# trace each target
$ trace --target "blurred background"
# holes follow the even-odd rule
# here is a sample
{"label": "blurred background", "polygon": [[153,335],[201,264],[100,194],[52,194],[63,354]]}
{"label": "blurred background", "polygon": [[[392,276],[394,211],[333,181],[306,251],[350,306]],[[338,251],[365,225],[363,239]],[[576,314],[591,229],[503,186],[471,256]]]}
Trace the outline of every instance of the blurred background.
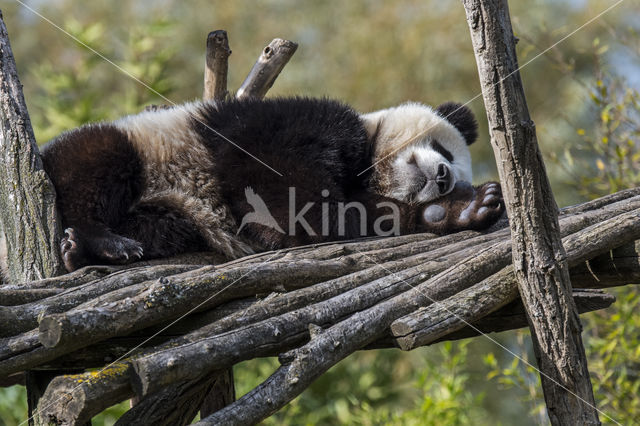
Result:
{"label": "blurred background", "polygon": [[[472,148],[475,182],[498,179],[466,19],[461,2],[430,0],[379,0],[321,1],[308,0],[234,1],[190,0],[123,1],[33,0],[25,2],[39,13],[177,103],[202,97],[205,40],[209,30],[226,29],[230,40],[229,90],[238,88],[264,46],[277,36],[298,42],[300,47],[267,96],[300,95],[337,97],[365,113],[411,100],[435,105],[450,100],[470,103],[480,122],[480,139]],[[537,55],[614,3],[600,0],[511,0],[510,5],[513,28],[519,40],[518,55],[528,103],[558,204],[565,206],[640,184],[640,2],[628,0],[536,59]],[[548,424],[537,373],[484,337],[411,351],[388,350],[357,353],[333,368],[302,395],[264,424],[475,424]],[[60,132],[88,122],[115,118],[142,110],[145,105],[167,103],[20,4],[9,0],[0,2],[38,142],[42,144]],[[640,297],[634,287],[615,290],[618,300],[609,310],[583,316],[585,342],[598,407],[621,424],[631,424],[640,417]],[[0,424],[16,425],[27,419],[24,387],[0,388]],[[245,361],[235,368],[237,392],[241,395],[266,378],[278,365],[275,359]],[[535,364],[527,330],[494,335],[502,344]],[[111,425],[129,405],[123,402],[94,419],[94,425]],[[601,415],[604,424],[612,421]]]}

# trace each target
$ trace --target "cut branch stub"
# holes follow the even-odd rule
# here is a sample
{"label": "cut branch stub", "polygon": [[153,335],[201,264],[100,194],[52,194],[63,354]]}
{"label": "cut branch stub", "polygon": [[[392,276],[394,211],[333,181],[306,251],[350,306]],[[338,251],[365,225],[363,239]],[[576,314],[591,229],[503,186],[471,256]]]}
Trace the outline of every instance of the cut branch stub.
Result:
{"label": "cut branch stub", "polygon": [[276,38],[267,46],[263,50],[260,56],[237,92],[235,96],[239,99],[251,97],[258,98],[263,98],[268,90],[271,88],[275,80],[295,52],[298,46],[297,43],[287,40]]}
{"label": "cut branch stub", "polygon": [[228,58],[232,52],[229,46],[227,32],[223,30],[217,30],[209,33],[207,38],[206,49],[206,60],[204,76],[204,85],[203,100],[223,100],[227,95]]}

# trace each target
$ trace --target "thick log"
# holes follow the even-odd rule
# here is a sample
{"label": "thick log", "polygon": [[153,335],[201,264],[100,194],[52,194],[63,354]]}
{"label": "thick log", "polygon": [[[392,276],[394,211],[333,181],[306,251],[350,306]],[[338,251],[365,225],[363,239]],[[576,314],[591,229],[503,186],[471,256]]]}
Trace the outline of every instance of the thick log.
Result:
{"label": "thick log", "polygon": [[0,291],[9,290],[32,290],[56,288],[66,289],[75,287],[106,276],[118,270],[116,266],[99,265],[95,266],[88,266],[80,269],[68,274],[39,280],[29,281],[18,283],[8,284],[1,287]]}
{"label": "thick log", "polygon": [[[206,396],[200,405],[200,418],[206,417],[232,403],[236,400],[236,396],[234,382],[233,367],[213,372],[209,377],[212,379],[211,384]],[[203,385],[197,382],[191,385],[192,392],[199,392],[199,389],[206,388],[208,381]]]}
{"label": "thick log", "polygon": [[[129,333],[181,315],[197,307],[201,310],[214,307],[232,299],[277,291],[287,291],[342,276],[369,266],[375,266],[383,259],[397,256],[401,249],[385,253],[372,253],[368,259],[360,252],[338,258],[318,261],[299,259],[294,262],[287,259],[235,267],[230,269],[205,267],[197,270],[173,276],[161,281],[145,282],[124,288],[93,300],[63,314],[48,315],[41,319],[39,325],[41,341],[47,347],[63,346],[68,345],[74,349],[108,338]],[[395,268],[417,264],[427,259],[428,252],[394,262]],[[464,243],[446,246],[435,255],[454,253],[464,247]],[[487,236],[479,236],[476,241],[484,241],[491,238]],[[404,247],[410,253],[414,247]],[[224,291],[232,284],[232,291]]]}
{"label": "thick log", "polygon": [[228,63],[228,58],[232,52],[229,46],[227,32],[223,30],[217,30],[209,33],[207,37],[205,66],[203,100],[222,100],[226,98],[228,94],[227,85]]}
{"label": "thick log", "polygon": [[[521,300],[517,299],[496,311],[482,318],[468,326],[462,328],[445,335],[426,344],[429,345],[444,341],[453,340],[457,340],[491,333],[495,333],[528,327],[526,312]],[[603,291],[595,289],[573,289],[573,297],[579,312],[581,314],[607,308],[615,302],[616,298],[612,295]]]}
{"label": "thick log", "polygon": [[[56,295],[64,291],[64,289],[59,288],[37,289],[4,289],[0,287],[0,318],[3,314],[1,312],[2,307],[7,306],[14,306],[27,304],[32,302],[36,302],[45,298]],[[10,334],[16,334],[15,332]]]}
{"label": "thick log", "polygon": [[[480,280],[496,272],[508,263],[510,244],[504,241],[471,256],[432,279],[428,280],[422,265],[391,274],[341,294],[327,301],[312,305],[245,327],[220,335],[210,337],[188,345],[171,348],[132,361],[135,372],[135,385],[137,393],[143,395],[154,392],[173,382],[190,380],[229,363],[260,356],[278,342],[298,341],[302,337],[308,336],[308,324],[324,325],[333,323],[349,315],[354,314],[351,318],[360,316],[363,311],[377,310],[378,306],[396,310],[398,316],[409,313],[425,302],[426,296],[437,299],[443,299]],[[377,331],[384,319],[393,314],[382,310],[379,317],[368,318],[370,329]],[[387,301],[390,296],[395,302],[392,308]],[[416,287],[422,291],[416,293]]]}
{"label": "thick log", "polygon": [[58,251],[58,244],[61,232],[55,209],[55,191],[43,168],[31,126],[5,24],[0,14],[0,177],[0,245],[6,244],[7,257],[6,274],[9,282],[14,283],[50,277],[62,272]]}
{"label": "thick log", "polygon": [[[76,346],[87,346],[86,342],[72,342],[68,345],[63,345],[53,348],[45,348],[32,338],[34,333],[30,332],[18,337],[4,339],[10,343],[6,345],[8,353],[4,354],[0,353],[0,376],[48,362],[74,350]],[[344,286],[361,284],[369,281],[368,277],[380,277],[388,274],[388,270],[378,266],[371,271],[365,271],[359,279],[347,276],[331,282],[325,283],[319,288],[313,297],[323,300],[337,294],[344,292]],[[417,255],[414,259],[400,260],[388,266],[394,270],[398,270],[407,265],[418,264],[421,272],[429,276],[429,271],[438,271],[447,266],[453,264],[461,258],[463,254],[455,251],[444,263],[440,256],[436,256],[434,260],[429,262],[423,261],[425,256]],[[290,298],[285,295],[273,301],[278,305],[272,310],[267,310],[268,306],[258,307],[252,311],[259,315],[263,315],[277,311],[287,311],[292,310],[297,306],[302,306],[310,300],[294,293]],[[228,328],[237,327],[239,322],[251,318],[243,314],[225,319]],[[438,254],[445,256],[451,248],[445,246]],[[375,294],[370,294],[367,300],[375,299]],[[212,331],[206,328],[202,333],[206,335]],[[466,252],[467,256],[476,250],[470,250]],[[190,336],[186,336],[184,342],[188,342]],[[396,285],[396,288],[405,288],[401,285]],[[346,309],[348,309],[349,303],[345,301]],[[136,328],[137,326],[133,324],[129,328]],[[306,325],[301,325],[302,329],[306,329]],[[171,342],[171,346],[175,346],[176,342]],[[214,326],[220,327],[221,323]],[[354,284],[350,284],[352,279]],[[384,294],[379,297],[383,298]]]}
{"label": "thick log", "polygon": [[[0,261],[0,282],[7,281],[13,283],[45,278],[57,275],[63,271],[58,250],[61,233],[60,224],[57,217],[55,202],[56,197],[53,185],[44,171],[23,95],[5,24],[0,13],[0,175]],[[50,379],[50,374],[28,373],[26,383],[28,395],[29,423],[34,424],[33,416],[37,411],[42,388]]]}
{"label": "thick log", "polygon": [[77,374],[57,376],[49,383],[41,398],[39,416],[42,424],[61,424],[80,425],[90,421],[92,417],[115,403],[125,400],[133,396],[127,372],[129,365],[125,363],[116,363],[100,371]]}
{"label": "thick log", "polygon": [[241,99],[250,97],[259,98],[263,98],[267,92],[272,86],[277,77],[293,55],[298,47],[297,43],[287,40],[276,38],[264,48],[260,56],[236,93],[236,98]]}
{"label": "thick log", "polygon": [[600,425],[588,371],[586,357],[580,334],[581,324],[571,293],[571,285],[565,253],[560,238],[556,205],[537,143],[535,126],[529,115],[519,71],[507,0],[463,0],[477,63],[493,146],[501,179],[506,208],[509,217],[513,244],[513,263],[520,293],[527,311],[549,417],[553,425]]}

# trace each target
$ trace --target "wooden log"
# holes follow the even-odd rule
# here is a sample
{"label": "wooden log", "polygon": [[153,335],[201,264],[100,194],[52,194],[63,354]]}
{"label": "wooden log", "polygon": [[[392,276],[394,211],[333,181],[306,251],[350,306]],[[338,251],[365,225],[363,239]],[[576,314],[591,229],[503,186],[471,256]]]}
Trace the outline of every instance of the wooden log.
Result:
{"label": "wooden log", "polygon": [[640,283],[640,241],[635,241],[634,243],[621,246],[609,252],[588,261],[572,269],[571,274],[571,280],[574,287],[585,288],[601,288],[625,285],[634,283],[636,284]]}
{"label": "wooden log", "polygon": [[207,37],[205,66],[203,100],[222,100],[226,98],[228,94],[227,85],[228,63],[228,58],[232,52],[229,46],[227,32],[223,30],[217,30],[209,33]]}
{"label": "wooden log", "polygon": [[282,39],[276,38],[264,48],[260,56],[236,93],[237,99],[242,99],[251,97],[258,98],[263,98],[267,92],[272,86],[275,80],[285,66],[296,51],[298,44],[294,42]]}
{"label": "wooden log", "polygon": [[510,223],[513,246],[513,263],[520,293],[527,311],[549,417],[553,425],[600,425],[588,371],[586,357],[580,334],[581,325],[573,299],[566,256],[560,237],[556,205],[538,146],[534,124],[530,117],[520,76],[507,0],[463,0],[477,63],[493,146],[501,179],[504,199]]}
{"label": "wooden log", "polygon": [[[15,296],[15,292],[31,294],[50,293],[55,290],[53,295],[44,299],[17,306],[0,306],[0,337],[12,336],[37,327],[39,318],[46,314],[52,314],[66,311],[104,294],[120,289],[124,291],[133,290],[131,286],[142,281],[153,280],[196,269],[196,266],[186,265],[177,266],[169,265],[151,267],[143,267],[115,272],[106,277],[95,280],[66,290],[56,289],[10,290],[0,290],[0,299],[5,298],[7,294]],[[117,293],[124,298],[124,293]]]}
{"label": "wooden log", "polygon": [[[442,302],[425,307],[395,321],[390,327],[402,350],[409,350],[428,344],[441,337],[449,334],[477,321],[514,300],[518,293],[517,284],[512,265],[497,274],[471,287]],[[621,243],[631,242],[640,238],[640,209],[621,215],[609,221],[586,228],[579,238],[574,234],[564,239],[563,244],[568,254],[567,260],[570,267],[576,266],[602,252],[602,248]]]}
{"label": "wooden log", "polygon": [[[204,76],[204,87],[203,100],[223,101],[228,95],[227,86],[228,58],[232,52],[229,47],[227,33],[223,30],[217,30],[208,34],[206,46],[206,60]],[[202,405],[205,414],[211,407],[221,408],[235,399],[235,391],[232,366],[229,369],[214,373],[209,381],[200,382],[188,386],[191,393],[195,388],[198,396],[205,390],[204,400],[197,405]],[[149,402],[149,406],[156,406],[156,401],[160,402],[166,397],[164,392]],[[187,408],[180,411],[189,412],[193,404]],[[156,423],[151,419],[146,423]],[[183,391],[183,395],[190,393]],[[167,406],[167,403],[160,406]],[[159,411],[154,409],[154,413]],[[220,403],[224,404],[218,407]],[[140,417],[144,419],[145,415]]]}
{"label": "wooden log", "polygon": [[[54,276],[64,271],[59,256],[59,243],[61,235],[60,223],[57,218],[55,202],[56,197],[53,185],[44,171],[27,110],[5,24],[0,12],[0,177],[0,253],[0,275],[4,275],[0,280],[15,283]],[[35,424],[33,416],[37,411],[41,388],[50,378],[50,374],[28,373],[26,382],[29,405],[29,424]]]}
{"label": "wooden log", "polygon": [[43,424],[59,424],[80,425],[90,421],[92,417],[115,403],[125,400],[133,396],[127,372],[129,365],[125,363],[116,363],[100,371],[58,376],[52,379],[44,391],[41,399],[39,415]]}
{"label": "wooden log", "polygon": [[13,306],[22,305],[41,300],[58,294],[65,290],[60,288],[36,289],[4,289],[0,288],[0,308],[6,306]]}
{"label": "wooden log", "polygon": [[[528,327],[526,312],[521,300],[517,299],[494,312],[480,319],[472,324],[472,327],[468,326],[452,332],[430,342],[429,345],[444,341],[455,340],[478,336],[483,334],[496,333]],[[573,297],[580,314],[607,308],[613,304],[616,300],[615,296],[600,290],[592,289],[573,289]]]}
{"label": "wooden log", "polygon": [[[71,424],[85,420],[95,415],[108,406],[118,403],[132,396],[133,391],[130,385],[130,372],[128,362],[119,362],[103,371],[72,375],[59,376],[53,380],[42,398],[41,403],[46,408],[45,415],[61,424]],[[197,408],[208,389],[215,387],[214,380],[229,380],[223,375],[211,374],[209,380],[201,378],[167,386],[158,393],[143,399],[118,421],[122,424],[127,424],[137,418],[138,424],[180,424],[188,418],[192,418]],[[453,340],[475,336],[479,330],[485,333],[504,331],[527,326],[524,310],[521,301],[515,301],[474,324],[474,328],[466,328],[446,336],[438,341]],[[610,305],[616,298],[605,293],[594,290],[574,290],[574,297],[581,313],[604,308]],[[397,347],[394,340],[389,336],[384,336],[365,349]],[[234,401],[227,398],[209,410],[209,415]],[[275,356],[281,353],[284,348],[274,347],[270,355]]]}
{"label": "wooden log", "polygon": [[206,397],[216,388],[220,389],[226,384],[228,388],[233,389],[232,382],[230,387],[225,383],[217,383],[218,376],[214,374],[192,381],[173,384],[163,389],[158,393],[142,399],[116,422],[117,426],[132,425],[189,425],[197,414],[199,407],[203,404]]}
{"label": "wooden log", "polygon": [[[79,349],[75,347],[43,348],[29,332],[24,335],[9,339],[5,352],[0,351],[0,375],[4,375],[53,360],[64,354]],[[358,265],[368,260],[377,260],[396,257],[388,256],[381,253],[393,253],[401,256],[413,253],[416,247],[423,247],[421,242],[411,242],[407,244],[398,246],[393,250],[382,249],[375,250],[380,242],[376,241],[364,242],[364,248],[375,249],[368,253],[354,253],[355,248],[354,243],[331,245],[324,245],[319,248],[321,254],[317,258],[323,258],[348,253],[360,256],[361,260],[354,263]],[[496,235],[503,235],[499,232],[488,235],[482,235],[474,238],[465,243],[464,241],[454,244],[446,244],[440,249],[403,259],[402,257],[396,263],[384,264],[380,266],[392,271],[398,271],[416,264],[424,263],[432,257],[436,263],[442,262],[438,257],[449,256],[443,253],[455,253],[465,255],[465,252],[458,252],[462,244],[472,253],[478,250],[478,246],[473,246],[475,242],[495,241]],[[579,228],[593,222],[597,222],[627,208],[635,206],[638,201],[630,199],[626,202],[616,203],[601,209],[567,217],[562,220],[563,232],[568,232]],[[439,246],[438,241],[450,242],[460,235],[452,235],[430,241],[435,246]],[[379,276],[384,270],[365,272],[369,274],[372,280]],[[353,260],[346,256],[342,256],[347,265],[351,265]],[[72,345],[90,345],[84,341],[78,340]],[[351,277],[347,274],[343,279],[342,283],[348,283]],[[125,296],[115,292],[118,297],[114,296],[112,301]],[[228,266],[243,265],[242,261],[237,264],[229,263]],[[274,290],[282,282],[274,281],[277,285],[270,289]],[[477,235],[473,233],[462,233],[466,236]],[[284,261],[289,259],[286,255],[280,258]],[[100,307],[102,303],[96,303],[93,307]],[[297,303],[305,303],[301,299],[297,299]],[[410,241],[402,237],[398,237],[403,241]],[[305,255],[314,252],[313,249],[304,249],[311,251]],[[136,329],[138,325],[127,325]],[[293,249],[291,253],[301,253]],[[450,257],[451,262],[457,257]],[[117,333],[110,336],[116,337]],[[428,269],[425,263],[425,271]],[[152,309],[150,314],[155,313]],[[371,259],[366,258],[370,255]]]}
{"label": "wooden log", "polygon": [[[137,393],[143,395],[155,392],[172,382],[190,380],[229,363],[260,356],[278,342],[298,341],[308,335],[307,324],[325,324],[332,323],[356,312],[354,316],[363,310],[368,311],[387,302],[380,302],[400,293],[394,300],[402,297],[401,306],[394,306],[402,313],[406,314],[417,308],[426,296],[408,289],[426,282],[430,284],[424,291],[432,297],[445,298],[460,290],[459,286],[470,285],[498,271],[508,263],[510,244],[503,242],[481,252],[476,252],[456,266],[430,280],[423,273],[422,265],[383,277],[332,298],[327,301],[305,307],[246,327],[242,327],[221,335],[213,336],[185,346],[163,350],[133,361],[135,385]],[[411,293],[413,298],[402,298],[406,293]]]}
{"label": "wooden log", "polygon": [[[384,335],[393,321],[413,311],[420,306],[425,306],[460,292],[466,288],[480,276],[479,269],[487,266],[487,262],[498,261],[502,256],[493,258],[483,252],[465,261],[399,295],[390,298],[367,309],[360,310],[342,321],[338,322],[315,336],[305,345],[292,351],[286,359],[286,363],[264,382],[234,403],[205,419],[201,424],[216,424],[220,423],[237,424],[256,423],[270,415],[301,393],[310,383],[331,367],[354,351],[369,345]],[[196,353],[197,344],[173,353],[169,350],[143,357],[133,362],[136,392],[153,388],[162,378],[158,379],[158,374],[172,375],[181,369],[178,365],[186,359],[193,368],[206,368],[202,361],[212,353],[204,352]],[[577,243],[585,244],[596,230],[597,225],[583,236],[575,236]],[[206,347],[216,352],[215,346],[211,345]],[[584,253],[593,253],[594,246]],[[603,252],[609,249],[606,245],[601,247]],[[500,248],[508,252],[508,247]],[[572,250],[568,256],[576,254]],[[177,361],[178,352],[181,358]],[[315,324],[320,322],[308,321]],[[601,239],[597,244],[603,243]]]}
{"label": "wooden log", "polygon": [[59,274],[62,270],[58,249],[61,234],[55,208],[55,190],[43,169],[37,145],[34,137],[5,24],[0,14],[0,106],[0,184],[0,238],[6,246],[7,256],[6,274],[9,282],[14,283],[44,278]]}
{"label": "wooden log", "polygon": [[0,289],[1,291],[8,290],[33,290],[55,288],[59,288],[66,289],[75,287],[106,276],[118,270],[115,266],[100,265],[98,266],[88,266],[75,271],[71,273],[59,276],[38,280],[29,281],[4,285]]}
{"label": "wooden log", "polygon": [[[34,341],[32,332],[27,332],[22,335],[6,339],[7,344],[0,346],[0,376],[23,370],[32,366],[37,366],[57,358],[76,349],[62,346],[51,349],[43,347],[37,339]],[[401,259],[385,266],[393,270],[405,268],[423,263],[429,256],[433,256],[437,264],[442,261],[438,257],[445,257],[449,253],[458,253],[460,247],[455,244],[446,244],[461,237],[459,235],[439,238],[433,243],[434,247],[444,246],[432,253],[421,253],[405,259]],[[395,250],[375,250],[381,242],[387,246],[388,242],[380,241],[371,241],[372,244],[363,243],[364,248],[373,248],[370,261],[382,258],[394,258],[403,252],[412,253],[416,250],[415,246],[419,242],[411,242]],[[320,247],[318,258],[322,259],[327,257],[332,258],[349,252],[362,257],[363,253],[353,253],[353,242],[346,246],[340,245],[329,245]],[[126,288],[108,294],[88,303],[100,307],[108,296],[107,302],[126,298],[126,294],[131,295],[132,288]],[[361,262],[355,262],[347,256],[343,256],[342,260],[350,267],[356,266],[361,267]],[[481,235],[476,237],[472,241],[483,241],[492,240],[491,235]],[[370,271],[371,277],[376,277],[385,274],[384,270]],[[271,284],[272,290],[283,289],[279,280]],[[230,262],[228,267],[242,265],[243,263],[234,264]],[[343,282],[349,282],[348,274],[343,278]],[[400,236],[400,241],[411,241]],[[81,344],[85,346],[83,342],[74,342],[75,345]],[[384,252],[392,253],[392,255],[383,255]],[[286,260],[290,257],[284,256],[281,260]],[[132,291],[138,291],[135,284]],[[269,293],[268,287],[265,287],[265,293]],[[283,279],[290,279],[286,275]],[[367,277],[360,277],[361,281]],[[296,249],[291,251],[296,254]],[[168,318],[163,318],[164,323]],[[478,235],[476,233],[466,235]],[[338,287],[337,292],[342,291]],[[132,328],[138,328],[136,324]],[[310,251],[316,253],[315,249]],[[2,351],[3,346],[6,350]]]}
{"label": "wooden log", "polygon": [[[207,267],[169,277],[161,282],[145,282],[124,288],[93,300],[63,314],[47,315],[40,319],[41,342],[47,347],[69,344],[75,349],[109,337],[126,334],[181,315],[201,304],[198,309],[202,310],[213,307],[232,299],[276,291],[287,291],[342,276],[378,263],[382,259],[397,256],[399,250],[387,253],[372,253],[368,259],[359,253],[328,260],[313,261],[284,259],[256,265],[252,263],[229,269]],[[417,263],[425,260],[426,253],[414,258],[410,257],[396,263],[397,267]],[[436,254],[453,253],[465,245],[459,242],[459,245],[449,245]],[[154,309],[139,309],[149,303],[153,304]],[[233,291],[221,292],[232,283]],[[491,239],[487,236],[478,236],[477,241]],[[406,247],[410,252],[414,247]],[[205,301],[215,294],[215,298]]]}

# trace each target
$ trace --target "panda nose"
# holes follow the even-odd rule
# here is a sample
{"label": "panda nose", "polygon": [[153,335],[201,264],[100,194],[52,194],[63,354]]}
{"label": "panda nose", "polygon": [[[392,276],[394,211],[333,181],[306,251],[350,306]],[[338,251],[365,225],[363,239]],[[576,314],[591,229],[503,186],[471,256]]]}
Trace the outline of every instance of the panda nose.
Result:
{"label": "panda nose", "polygon": [[436,180],[440,194],[444,194],[448,191],[451,186],[451,182],[452,178],[450,170],[448,166],[443,163],[438,164]]}

